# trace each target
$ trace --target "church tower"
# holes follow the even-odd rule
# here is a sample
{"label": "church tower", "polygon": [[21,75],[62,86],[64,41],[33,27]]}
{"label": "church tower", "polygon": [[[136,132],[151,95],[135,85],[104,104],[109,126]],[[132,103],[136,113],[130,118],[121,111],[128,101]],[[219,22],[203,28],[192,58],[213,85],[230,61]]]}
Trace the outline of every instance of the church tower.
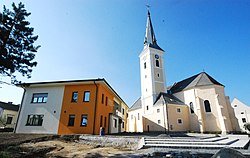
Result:
{"label": "church tower", "polygon": [[164,70],[164,50],[159,47],[157,43],[152,24],[149,10],[148,9],[148,14],[146,26],[146,30],[144,42],[144,47],[140,55],[139,56],[140,60],[140,64],[141,86],[141,99],[142,107],[144,111],[144,113],[150,113],[150,108],[152,108],[153,104],[154,103],[156,98],[160,93],[161,92],[166,92],[166,86]]}

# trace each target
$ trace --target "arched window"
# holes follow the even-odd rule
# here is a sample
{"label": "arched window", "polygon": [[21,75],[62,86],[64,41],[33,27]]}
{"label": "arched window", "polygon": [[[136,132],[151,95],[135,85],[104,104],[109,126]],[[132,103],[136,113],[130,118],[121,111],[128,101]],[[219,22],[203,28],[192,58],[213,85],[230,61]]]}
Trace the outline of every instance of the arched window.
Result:
{"label": "arched window", "polygon": [[211,112],[211,109],[210,104],[208,100],[205,100],[204,103],[206,113],[207,112]]}
{"label": "arched window", "polygon": [[156,63],[156,67],[159,67],[159,60],[157,58]]}
{"label": "arched window", "polygon": [[191,101],[189,105],[190,105],[190,111],[192,115],[194,112],[194,110],[193,103]]}

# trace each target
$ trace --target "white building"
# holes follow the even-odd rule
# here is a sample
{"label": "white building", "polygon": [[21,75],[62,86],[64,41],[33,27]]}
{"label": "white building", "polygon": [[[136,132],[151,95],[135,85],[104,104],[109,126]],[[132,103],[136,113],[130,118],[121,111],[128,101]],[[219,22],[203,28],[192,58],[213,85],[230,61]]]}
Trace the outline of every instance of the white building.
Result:
{"label": "white building", "polygon": [[238,119],[238,123],[241,131],[245,132],[246,131],[244,127],[244,124],[249,123],[250,123],[250,106],[248,106],[240,101],[236,98],[234,98],[231,104],[232,108],[233,107],[235,114],[236,118]]}
{"label": "white building", "polygon": [[[16,128],[16,132],[19,133],[33,133],[56,134],[58,133],[58,129],[60,118],[62,103],[64,91],[64,87],[63,85],[59,85],[47,86],[43,84],[42,84],[35,87],[26,88],[23,99],[22,104],[23,102],[22,108],[20,108],[18,123]],[[48,96],[53,96],[53,98],[48,99]],[[32,121],[37,123],[33,124],[35,123],[30,123]]]}
{"label": "white building", "polygon": [[224,87],[223,85],[204,72],[198,74],[176,83],[166,89],[166,83],[164,65],[164,50],[158,46],[153,28],[149,10],[148,13],[145,38],[144,43],[144,48],[139,56],[140,60],[141,92],[141,97],[131,106],[129,113],[129,132],[147,132],[156,131],[160,132],[167,131],[185,131],[208,132],[220,132],[224,133],[237,130],[236,119],[233,113],[233,110],[230,105],[229,97],[225,96]]}

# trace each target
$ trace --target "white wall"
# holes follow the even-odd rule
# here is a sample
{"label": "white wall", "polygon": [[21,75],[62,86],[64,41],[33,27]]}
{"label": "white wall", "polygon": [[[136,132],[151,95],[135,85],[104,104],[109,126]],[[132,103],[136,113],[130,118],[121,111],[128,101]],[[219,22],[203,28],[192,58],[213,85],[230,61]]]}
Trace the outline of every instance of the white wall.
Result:
{"label": "white wall", "polygon": [[242,131],[246,131],[243,127],[245,123],[243,123],[242,118],[245,118],[246,120],[246,122],[250,122],[250,107],[238,100],[239,99],[234,98],[231,104],[232,108],[234,109],[235,115],[238,120],[239,126],[241,130]]}
{"label": "white wall", "polygon": [[[62,104],[62,100],[64,92],[64,86],[49,86],[51,87],[27,88],[26,90],[24,98],[22,107],[20,113],[19,119],[16,132],[19,133],[40,133],[57,134],[58,130],[60,116]],[[26,126],[28,115],[32,115],[30,114],[40,114],[44,115],[43,122],[42,126]],[[47,103],[31,103],[33,95],[33,93],[48,93],[48,98]]]}
{"label": "white wall", "polygon": [[[209,86],[202,86],[183,91],[175,94],[173,94],[189,106],[190,102],[192,102],[194,107],[194,114],[190,114],[190,130],[193,131],[205,132],[206,131],[220,131],[227,132],[232,131],[232,128],[229,114],[228,107],[226,99],[224,92],[224,87],[222,86],[213,85]],[[205,112],[204,101],[207,100],[210,102],[211,112]]]}
{"label": "white wall", "polygon": [[[128,124],[128,131],[131,132],[143,132],[143,120],[142,122],[143,116],[142,118],[143,113],[143,109],[141,108],[133,110],[131,110],[129,111]],[[138,112],[139,114],[139,120],[138,117]]]}

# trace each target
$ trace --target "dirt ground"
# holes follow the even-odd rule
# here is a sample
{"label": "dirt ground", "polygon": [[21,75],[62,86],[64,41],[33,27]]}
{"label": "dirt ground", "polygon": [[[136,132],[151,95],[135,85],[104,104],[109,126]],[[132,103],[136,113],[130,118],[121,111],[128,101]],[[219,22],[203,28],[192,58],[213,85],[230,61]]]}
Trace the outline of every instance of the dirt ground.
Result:
{"label": "dirt ground", "polygon": [[[11,157],[17,158],[22,157],[47,157],[55,158],[68,157],[109,157],[140,157],[140,153],[136,153],[130,149],[118,149],[113,147],[109,147],[101,146],[98,144],[93,144],[89,145],[78,142],[78,136],[65,136],[65,137],[54,135],[44,135],[22,134],[4,133],[0,133],[0,157],[6,158]],[[144,151],[139,151],[142,152]]]}
{"label": "dirt ground", "polygon": [[25,148],[34,148],[42,150],[46,149],[50,149],[52,150],[45,154],[48,157],[96,157],[124,157],[122,156],[133,154],[133,151],[126,151],[110,147],[106,147],[94,146],[83,144],[72,142],[64,142],[60,140],[53,140],[51,141],[32,143],[25,143],[21,145],[20,146],[20,147]]}

